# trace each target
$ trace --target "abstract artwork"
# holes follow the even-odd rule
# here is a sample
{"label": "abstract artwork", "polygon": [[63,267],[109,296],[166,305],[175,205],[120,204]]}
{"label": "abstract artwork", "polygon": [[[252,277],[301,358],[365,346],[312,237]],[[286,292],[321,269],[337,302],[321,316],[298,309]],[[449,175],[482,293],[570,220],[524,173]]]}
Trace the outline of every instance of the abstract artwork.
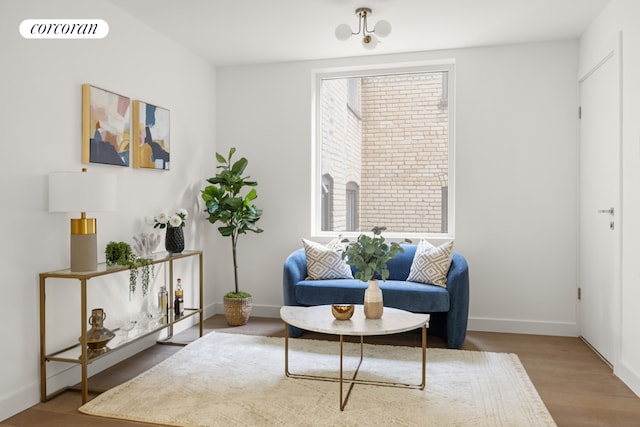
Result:
{"label": "abstract artwork", "polygon": [[150,104],[140,101],[133,101],[133,166],[136,168],[148,168],[166,170],[170,170],[170,114],[169,110]]}
{"label": "abstract artwork", "polygon": [[130,99],[112,92],[92,86],[88,84],[83,84],[82,89],[82,163],[98,163],[122,166],[129,166],[130,128]]}

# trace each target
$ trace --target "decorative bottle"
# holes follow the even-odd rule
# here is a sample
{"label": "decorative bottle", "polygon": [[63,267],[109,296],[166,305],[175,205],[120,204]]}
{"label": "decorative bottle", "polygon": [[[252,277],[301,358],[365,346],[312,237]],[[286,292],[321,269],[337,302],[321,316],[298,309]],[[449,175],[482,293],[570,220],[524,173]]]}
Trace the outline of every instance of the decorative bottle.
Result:
{"label": "decorative bottle", "polygon": [[169,307],[168,302],[168,292],[165,286],[161,286],[160,290],[158,294],[158,305],[159,309],[162,313],[161,324],[166,324],[168,319],[168,311]]}
{"label": "decorative bottle", "polygon": [[183,291],[180,277],[177,280],[177,284],[175,292],[174,307],[174,313],[175,319],[177,319],[184,315],[184,306]]}
{"label": "decorative bottle", "polygon": [[364,313],[366,318],[371,319],[381,319],[383,312],[383,297],[382,292],[378,285],[378,281],[375,279],[368,281],[369,285],[365,291],[364,298]]}

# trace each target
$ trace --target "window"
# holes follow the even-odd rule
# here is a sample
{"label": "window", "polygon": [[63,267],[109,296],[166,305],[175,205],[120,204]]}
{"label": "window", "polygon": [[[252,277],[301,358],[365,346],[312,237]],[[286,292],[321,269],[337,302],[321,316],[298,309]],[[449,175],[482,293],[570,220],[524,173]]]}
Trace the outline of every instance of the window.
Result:
{"label": "window", "polygon": [[320,201],[315,214],[319,221],[314,225],[315,232],[355,232],[368,231],[375,226],[387,227],[385,234],[453,236],[453,144],[451,111],[453,111],[452,64],[438,66],[415,67],[397,70],[364,71],[316,73],[316,124],[315,147],[317,176],[312,178],[319,184],[315,199]]}

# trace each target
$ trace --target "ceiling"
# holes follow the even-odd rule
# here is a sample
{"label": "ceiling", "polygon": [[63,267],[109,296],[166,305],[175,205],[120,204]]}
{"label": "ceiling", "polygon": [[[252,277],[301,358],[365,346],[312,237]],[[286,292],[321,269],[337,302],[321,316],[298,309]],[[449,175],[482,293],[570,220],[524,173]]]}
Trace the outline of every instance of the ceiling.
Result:
{"label": "ceiling", "polygon": [[[110,0],[113,4],[216,65],[222,66],[383,54],[492,45],[577,39],[610,0],[134,0]],[[355,9],[363,6],[373,9],[369,24],[370,29],[378,20],[385,19],[391,23],[393,32],[372,51],[364,49],[356,36],[345,42],[337,40],[333,34],[337,24],[346,23],[356,30],[358,25]]]}

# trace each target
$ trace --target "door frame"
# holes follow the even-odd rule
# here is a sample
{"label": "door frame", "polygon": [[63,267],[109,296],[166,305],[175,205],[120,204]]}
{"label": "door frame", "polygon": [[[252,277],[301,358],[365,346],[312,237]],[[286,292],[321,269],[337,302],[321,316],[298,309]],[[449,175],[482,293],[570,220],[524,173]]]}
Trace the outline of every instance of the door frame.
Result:
{"label": "door frame", "polygon": [[[615,260],[616,270],[613,280],[613,296],[612,305],[616,308],[615,319],[612,325],[613,331],[613,360],[607,360],[581,336],[581,306],[579,297],[576,301],[578,330],[580,338],[614,370],[618,365],[621,352],[622,308],[622,261],[624,216],[623,201],[622,159],[623,153],[623,74],[622,51],[622,32],[619,32],[615,38],[611,40],[605,54],[599,56],[599,61],[585,72],[578,76],[577,86],[578,106],[581,107],[581,84],[609,60],[615,61],[618,68],[618,130],[618,157],[617,162],[618,168],[618,184],[616,226],[615,233],[616,245]],[[581,235],[580,230],[581,214],[580,210],[581,204],[581,191],[582,185],[580,178],[582,169],[581,156],[581,123],[578,119],[577,128],[578,141],[577,152],[578,159],[577,176],[578,185],[577,210],[577,280],[576,287],[579,288],[582,282],[581,277],[582,266],[580,256]]]}

